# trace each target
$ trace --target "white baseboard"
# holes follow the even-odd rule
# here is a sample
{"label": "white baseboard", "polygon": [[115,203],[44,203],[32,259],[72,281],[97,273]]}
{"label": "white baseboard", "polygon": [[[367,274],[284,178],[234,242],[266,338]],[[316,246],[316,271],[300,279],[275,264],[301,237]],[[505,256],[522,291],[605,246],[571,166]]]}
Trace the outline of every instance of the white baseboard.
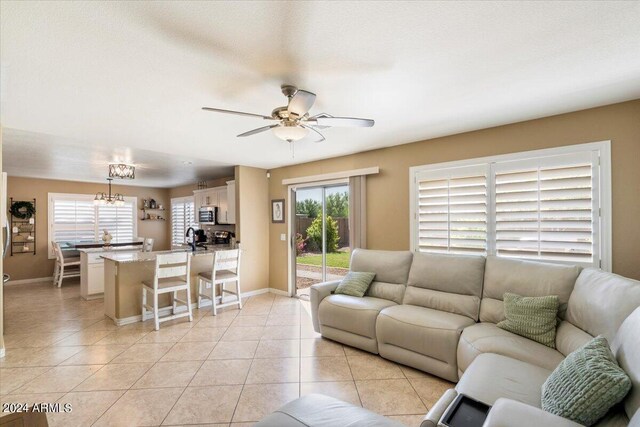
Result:
{"label": "white baseboard", "polygon": [[3,285],[6,286],[11,286],[15,285],[26,284],[42,282],[51,282],[53,281],[53,277],[49,276],[48,277],[38,278],[27,279],[15,280],[10,280]]}
{"label": "white baseboard", "polygon": [[286,291],[281,290],[272,288],[268,288],[269,293],[273,293],[274,294],[288,297],[290,296],[288,292]]}
{"label": "white baseboard", "polygon": [[0,358],[6,357],[5,356],[5,348],[3,347],[1,348],[0,349]]}

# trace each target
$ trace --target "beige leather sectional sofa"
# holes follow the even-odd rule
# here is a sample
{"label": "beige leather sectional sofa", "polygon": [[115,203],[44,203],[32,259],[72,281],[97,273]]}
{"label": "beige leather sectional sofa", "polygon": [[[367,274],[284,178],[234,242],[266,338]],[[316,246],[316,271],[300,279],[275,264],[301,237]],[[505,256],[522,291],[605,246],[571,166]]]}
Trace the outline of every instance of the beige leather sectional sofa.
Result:
{"label": "beige leather sectional sofa", "polygon": [[[599,426],[627,426],[632,416],[640,423],[640,282],[594,269],[583,269],[573,266],[515,260],[507,258],[364,250],[359,249],[352,252],[351,271],[375,272],[376,278],[363,298],[332,294],[339,281],[313,285],[311,289],[311,306],[314,328],[325,337],[384,357],[458,383],[455,388],[448,391],[424,418],[423,427],[437,426],[442,415],[459,392],[493,406],[486,426],[519,425],[578,426],[573,422],[541,411],[541,385],[564,357],[597,335],[604,335],[609,341],[620,364],[633,380],[633,387],[622,407],[615,408]],[[555,349],[503,330],[495,325],[504,318],[502,296],[506,291],[525,296],[558,295],[561,303]]]}

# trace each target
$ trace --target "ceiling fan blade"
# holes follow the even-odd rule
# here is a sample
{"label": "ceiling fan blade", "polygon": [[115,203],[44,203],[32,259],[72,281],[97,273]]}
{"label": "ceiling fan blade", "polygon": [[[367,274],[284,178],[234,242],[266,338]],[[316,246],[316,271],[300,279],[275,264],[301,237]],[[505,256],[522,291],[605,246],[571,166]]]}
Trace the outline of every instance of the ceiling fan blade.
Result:
{"label": "ceiling fan blade", "polygon": [[313,105],[315,101],[316,95],[313,93],[303,90],[299,89],[292,98],[290,98],[287,109],[290,116],[297,118],[304,116],[310,109]]}
{"label": "ceiling fan blade", "polygon": [[202,107],[202,110],[215,112],[222,113],[238,115],[261,118],[267,120],[278,120],[271,117],[258,114],[228,110],[209,107]]}
{"label": "ceiling fan blade", "polygon": [[374,126],[374,120],[370,119],[355,118],[345,117],[318,117],[314,119],[318,126],[331,126],[364,127],[370,127]]}
{"label": "ceiling fan blade", "polygon": [[301,124],[300,126],[309,130],[316,135],[316,139],[313,141],[317,143],[325,140],[325,137],[317,130],[310,126],[304,125]]}
{"label": "ceiling fan blade", "polygon": [[274,124],[276,125],[271,125],[262,127],[248,131],[244,133],[237,135],[237,137],[244,137],[254,135],[271,129],[275,127],[279,126],[279,124]]}

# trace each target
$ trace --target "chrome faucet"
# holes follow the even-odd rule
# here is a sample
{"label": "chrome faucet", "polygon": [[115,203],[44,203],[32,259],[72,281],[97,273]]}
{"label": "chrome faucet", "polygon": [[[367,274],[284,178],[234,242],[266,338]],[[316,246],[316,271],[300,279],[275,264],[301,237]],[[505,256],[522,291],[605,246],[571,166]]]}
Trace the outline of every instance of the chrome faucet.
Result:
{"label": "chrome faucet", "polygon": [[197,251],[196,250],[196,241],[195,230],[193,227],[189,227],[186,232],[186,237],[188,240],[190,231],[191,231],[191,242],[189,242],[189,246],[190,245],[193,252]]}

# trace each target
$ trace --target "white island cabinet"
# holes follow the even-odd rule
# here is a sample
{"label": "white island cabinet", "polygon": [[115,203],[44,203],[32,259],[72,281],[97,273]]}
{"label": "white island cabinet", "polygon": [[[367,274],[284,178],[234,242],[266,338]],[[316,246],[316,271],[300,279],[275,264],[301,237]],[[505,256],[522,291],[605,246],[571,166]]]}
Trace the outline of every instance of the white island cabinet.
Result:
{"label": "white island cabinet", "polygon": [[101,248],[95,248],[79,249],[80,254],[81,284],[81,297],[86,300],[102,298],[104,293],[104,260],[103,255],[111,254],[115,252],[135,252],[140,251],[141,246],[124,246],[122,247],[114,247],[109,249]]}

